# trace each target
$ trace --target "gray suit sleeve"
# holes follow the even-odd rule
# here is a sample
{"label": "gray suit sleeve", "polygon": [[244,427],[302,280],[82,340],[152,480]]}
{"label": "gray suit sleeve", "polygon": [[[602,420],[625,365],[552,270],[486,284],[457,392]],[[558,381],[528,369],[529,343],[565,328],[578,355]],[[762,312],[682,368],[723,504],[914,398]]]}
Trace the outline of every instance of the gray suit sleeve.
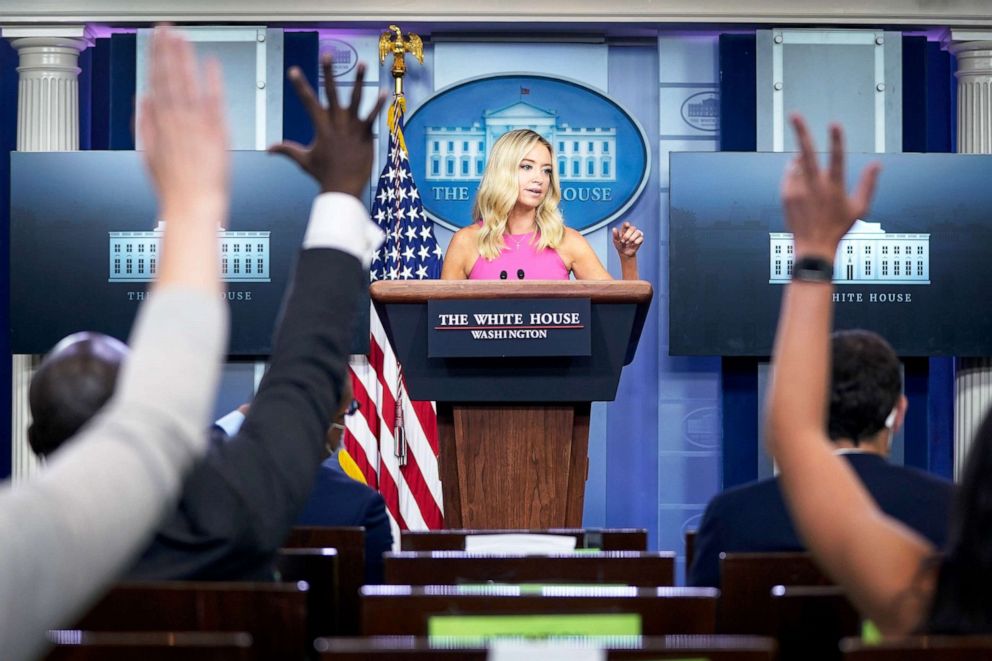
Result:
{"label": "gray suit sleeve", "polygon": [[195,290],[165,288],[153,293],[141,308],[131,339],[132,351],[123,369],[116,397],[35,477],[15,486],[5,485],[0,493],[0,534],[5,544],[0,559],[0,646],[6,659],[32,658],[42,650],[46,629],[67,625],[87,607],[145,544],[165,511],[174,505],[184,473],[206,449],[205,428],[209,420],[227,340],[227,309],[218,296]]}

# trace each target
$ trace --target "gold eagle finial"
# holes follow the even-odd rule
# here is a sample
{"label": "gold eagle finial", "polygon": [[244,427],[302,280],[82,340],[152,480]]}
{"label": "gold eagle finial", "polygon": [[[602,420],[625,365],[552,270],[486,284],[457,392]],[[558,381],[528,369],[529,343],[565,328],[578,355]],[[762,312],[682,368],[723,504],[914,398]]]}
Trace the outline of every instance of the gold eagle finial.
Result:
{"label": "gold eagle finial", "polygon": [[391,72],[396,82],[395,91],[397,95],[402,94],[402,78],[406,72],[405,54],[410,53],[415,57],[419,63],[423,64],[423,41],[417,34],[409,33],[404,37],[400,27],[391,24],[379,37],[379,56],[380,64],[384,63],[387,55],[392,53],[393,61]]}

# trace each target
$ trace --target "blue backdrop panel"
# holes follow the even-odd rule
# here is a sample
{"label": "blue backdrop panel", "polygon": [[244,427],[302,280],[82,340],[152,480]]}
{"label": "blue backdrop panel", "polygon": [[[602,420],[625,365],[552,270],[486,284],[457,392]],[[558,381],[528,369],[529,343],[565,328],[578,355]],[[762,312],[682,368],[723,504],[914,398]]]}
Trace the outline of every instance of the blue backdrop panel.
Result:
{"label": "blue backdrop panel", "polygon": [[720,96],[720,151],[754,151],[756,147],[756,39],[754,35],[733,35],[723,34],[719,40]]}
{"label": "blue backdrop panel", "polygon": [[[10,211],[10,152],[16,148],[17,103],[18,77],[17,71],[18,55],[6,39],[0,39],[0,236],[7,238],[9,247]],[[1,286],[0,291],[0,329],[0,354],[3,358],[0,362],[0,477],[8,477],[11,472],[11,384],[9,286]],[[2,249],[0,253],[0,275],[6,283],[10,282],[9,249]]]}
{"label": "blue backdrop panel", "polygon": [[[721,418],[722,438],[722,487],[726,488],[755,480],[758,476],[758,379],[757,360],[726,358],[722,360],[721,392],[724,412]],[[720,97],[720,151],[755,151],[757,143],[756,60],[756,35],[721,34],[719,39]]]}
{"label": "blue backdrop panel", "polygon": [[110,39],[110,100],[109,149],[120,150],[131,150],[135,149],[134,128],[136,84],[136,34],[113,34]]}
{"label": "blue backdrop panel", "polygon": [[313,138],[312,124],[286,73],[291,66],[299,67],[311,86],[316,89],[318,81],[319,36],[317,32],[284,32],[283,138],[307,145]]}
{"label": "blue backdrop panel", "polygon": [[92,150],[91,141],[92,107],[92,86],[94,74],[94,48],[87,48],[81,52],[78,60],[80,69],[78,77],[78,89],[79,111],[78,115],[79,125],[79,150]]}
{"label": "blue backdrop panel", "polygon": [[[664,306],[659,275],[659,255],[662,239],[657,220],[660,216],[658,169],[652,166],[647,187],[636,203],[614,226],[628,219],[643,229],[646,238],[638,254],[639,276],[655,285],[656,294],[643,329],[634,362],[624,368],[616,400],[607,406],[607,464],[606,523],[612,527],[648,527],[649,548],[678,548],[659,541],[662,532],[658,530],[658,395],[659,309]],[[609,95],[625,107],[645,127],[652,162],[658,162],[658,85],[645,85],[644,80],[658,80],[657,46],[646,47],[611,47],[609,51]],[[610,271],[619,273],[618,258],[611,245],[609,249]]]}
{"label": "blue backdrop panel", "polygon": [[904,36],[902,40],[902,69],[903,152],[924,152],[928,151],[928,90],[927,79],[928,51],[926,37]]}
{"label": "blue backdrop panel", "polygon": [[111,60],[111,38],[101,38],[95,40],[94,46],[88,50],[91,54],[89,67],[91,72],[90,78],[89,137],[89,149],[96,150],[105,150],[110,148],[110,112],[111,78],[110,74]]}
{"label": "blue backdrop panel", "polygon": [[[952,115],[952,101],[956,96],[952,71],[952,57],[936,42],[927,41],[925,37],[903,37],[903,150],[907,152],[953,152]],[[953,474],[954,361],[951,357],[940,357],[923,360],[905,360],[905,392],[910,404],[905,427],[905,463],[950,478]]]}
{"label": "blue backdrop panel", "polygon": [[757,360],[747,358],[724,358],[722,362],[723,438],[722,466],[723,470],[722,485],[724,489],[749,482],[758,478],[758,448],[761,441],[758,437],[758,417],[759,413]]}

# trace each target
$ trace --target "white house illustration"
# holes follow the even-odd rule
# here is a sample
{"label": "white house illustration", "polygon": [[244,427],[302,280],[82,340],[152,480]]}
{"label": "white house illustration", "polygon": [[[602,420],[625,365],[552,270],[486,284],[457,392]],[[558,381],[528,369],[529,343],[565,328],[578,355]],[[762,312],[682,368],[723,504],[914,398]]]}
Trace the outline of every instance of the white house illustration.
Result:
{"label": "white house illustration", "polygon": [[719,117],[719,100],[715,95],[695,101],[691,101],[686,104],[686,113],[687,119],[695,121],[716,121]]}
{"label": "white house illustration", "polygon": [[559,180],[602,182],[616,180],[616,128],[572,128],[566,123],[558,123],[558,114],[523,101],[519,101],[510,105],[483,113],[483,123],[476,122],[470,127],[430,127],[426,128],[426,180],[468,181],[481,179],[487,153],[497,139],[509,130],[528,128],[544,136],[555,148]]}
{"label": "white house illustration", "polygon": [[[838,284],[881,284],[930,285],[929,266],[930,233],[902,233],[888,234],[881,228],[881,224],[865,222],[859,219],[841,241],[838,247],[834,265],[834,282]],[[770,284],[786,284],[791,278],[794,260],[794,246],[792,233],[769,233],[770,247]]]}
{"label": "white house illustration", "polygon": [[[149,282],[155,278],[161,247],[163,223],[159,222],[154,231],[131,231],[109,232],[109,282]],[[218,231],[221,254],[221,275],[225,282],[269,282],[269,231],[228,231],[223,229]]]}

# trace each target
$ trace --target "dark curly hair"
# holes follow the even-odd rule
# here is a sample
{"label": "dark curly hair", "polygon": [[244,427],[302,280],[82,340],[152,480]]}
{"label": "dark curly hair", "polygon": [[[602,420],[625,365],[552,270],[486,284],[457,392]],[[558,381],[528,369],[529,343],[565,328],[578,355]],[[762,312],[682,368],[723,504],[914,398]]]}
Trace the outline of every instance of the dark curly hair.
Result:
{"label": "dark curly hair", "polygon": [[832,336],[832,365],[828,433],[832,440],[849,439],[855,443],[873,436],[883,429],[886,419],[899,399],[902,387],[899,360],[891,346],[878,334],[864,330],[836,331]]}

